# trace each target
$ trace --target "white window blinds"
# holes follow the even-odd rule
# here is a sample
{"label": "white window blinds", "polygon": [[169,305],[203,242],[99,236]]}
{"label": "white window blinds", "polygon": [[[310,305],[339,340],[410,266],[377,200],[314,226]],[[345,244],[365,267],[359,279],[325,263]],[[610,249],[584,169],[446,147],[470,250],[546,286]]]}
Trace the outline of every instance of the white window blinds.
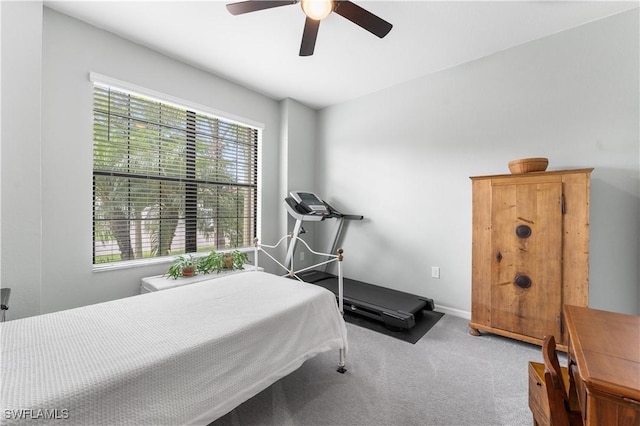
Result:
{"label": "white window blinds", "polygon": [[99,264],[203,251],[249,247],[257,233],[258,149],[261,130],[171,104],[131,93],[125,90],[94,83],[93,204],[93,264]]}

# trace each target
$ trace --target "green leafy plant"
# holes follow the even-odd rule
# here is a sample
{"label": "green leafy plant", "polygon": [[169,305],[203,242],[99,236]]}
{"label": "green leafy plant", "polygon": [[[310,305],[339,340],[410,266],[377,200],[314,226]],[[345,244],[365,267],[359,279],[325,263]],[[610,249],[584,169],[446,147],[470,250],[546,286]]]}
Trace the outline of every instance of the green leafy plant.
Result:
{"label": "green leafy plant", "polygon": [[247,253],[239,251],[240,250],[235,250],[230,253],[230,256],[232,260],[232,264],[231,269],[236,270],[240,270],[244,269],[244,263],[245,265],[248,261],[248,257]]}
{"label": "green leafy plant", "polygon": [[224,266],[224,257],[222,253],[217,253],[214,251],[212,251],[206,256],[198,259],[198,271],[204,274],[208,274],[212,272],[218,272],[222,270]]}
{"label": "green leafy plant", "polygon": [[167,273],[168,276],[174,279],[176,279],[181,276],[192,276],[196,274],[198,269],[198,264],[197,260],[190,255],[182,255],[175,259],[173,263],[170,267]]}
{"label": "green leafy plant", "polygon": [[237,250],[231,252],[227,253],[220,253],[212,251],[206,256],[195,259],[190,255],[183,255],[176,258],[166,274],[175,280],[181,276],[191,276],[197,273],[202,274],[219,273],[224,270],[240,270],[244,269],[244,264],[248,262],[248,254]]}

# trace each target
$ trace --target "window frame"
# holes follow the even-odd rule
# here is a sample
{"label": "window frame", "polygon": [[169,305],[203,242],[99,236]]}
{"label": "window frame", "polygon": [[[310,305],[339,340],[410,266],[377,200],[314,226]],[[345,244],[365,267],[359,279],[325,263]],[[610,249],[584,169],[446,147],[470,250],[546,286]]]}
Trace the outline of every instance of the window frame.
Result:
{"label": "window frame", "polygon": [[[92,106],[92,124],[94,120],[94,93],[93,86],[111,87],[116,90],[126,92],[132,95],[147,98],[153,101],[212,117],[216,119],[256,130],[257,136],[256,159],[257,185],[255,189],[256,193],[255,220],[256,237],[260,238],[261,234],[262,186],[262,135],[264,128],[264,124],[253,120],[223,112],[204,105],[169,95],[150,89],[92,72],[89,72],[89,80],[93,83],[91,92]],[[96,257],[92,255],[92,270],[96,272],[137,267],[155,264],[159,264],[172,262],[178,255],[168,255],[110,262],[94,263]],[[204,252],[189,252],[185,241],[185,253],[196,257],[208,255]],[[95,178],[94,158],[92,154],[92,183]],[[251,251],[252,247],[243,247],[237,249],[246,252]],[[93,125],[92,127],[92,153],[94,144]],[[92,245],[95,245],[95,231],[92,235]],[[92,206],[92,217],[95,215],[95,210]],[[92,195],[92,205],[95,199]],[[94,225],[95,217],[91,219]]]}

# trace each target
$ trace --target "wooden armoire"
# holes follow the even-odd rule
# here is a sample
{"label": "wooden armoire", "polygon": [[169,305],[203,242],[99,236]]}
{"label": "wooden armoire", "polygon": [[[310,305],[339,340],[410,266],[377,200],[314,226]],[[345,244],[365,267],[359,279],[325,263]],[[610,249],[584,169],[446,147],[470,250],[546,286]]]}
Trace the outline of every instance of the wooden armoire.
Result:
{"label": "wooden armoire", "polygon": [[562,305],[588,306],[589,246],[589,201],[591,168],[533,173],[471,177],[473,197],[472,266],[472,311],[469,325],[471,334],[478,335],[484,331],[540,345],[545,335],[554,335],[560,349],[566,350],[567,333],[562,324]]}

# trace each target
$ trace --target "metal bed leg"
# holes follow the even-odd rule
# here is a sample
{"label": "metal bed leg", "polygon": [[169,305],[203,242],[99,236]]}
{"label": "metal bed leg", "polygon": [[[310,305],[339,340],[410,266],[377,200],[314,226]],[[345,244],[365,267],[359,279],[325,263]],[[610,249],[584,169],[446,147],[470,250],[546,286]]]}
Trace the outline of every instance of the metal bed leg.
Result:
{"label": "metal bed leg", "polygon": [[337,370],[339,373],[343,374],[347,371],[345,367],[345,352],[344,348],[341,348],[339,351],[339,366]]}
{"label": "metal bed leg", "polygon": [[[337,258],[338,262],[338,287],[339,293],[338,297],[339,307],[339,311],[342,316],[344,316],[343,303],[343,273],[342,269],[343,253],[343,249],[339,248],[337,252],[339,253]],[[339,351],[339,366],[337,372],[343,374],[347,371],[345,367],[345,348],[341,348]]]}

